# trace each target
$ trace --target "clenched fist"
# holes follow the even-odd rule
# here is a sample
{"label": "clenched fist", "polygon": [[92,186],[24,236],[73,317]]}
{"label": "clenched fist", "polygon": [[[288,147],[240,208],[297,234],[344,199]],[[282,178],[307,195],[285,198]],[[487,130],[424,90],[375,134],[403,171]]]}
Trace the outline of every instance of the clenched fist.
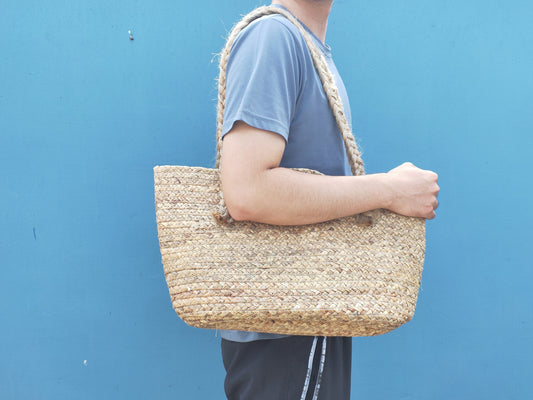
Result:
{"label": "clenched fist", "polygon": [[411,163],[404,163],[388,172],[385,176],[388,185],[390,189],[391,196],[386,207],[388,209],[399,214],[415,217],[421,217],[432,220],[435,216],[435,211],[438,206],[437,197],[440,189],[438,185],[438,176],[435,172],[418,168]]}

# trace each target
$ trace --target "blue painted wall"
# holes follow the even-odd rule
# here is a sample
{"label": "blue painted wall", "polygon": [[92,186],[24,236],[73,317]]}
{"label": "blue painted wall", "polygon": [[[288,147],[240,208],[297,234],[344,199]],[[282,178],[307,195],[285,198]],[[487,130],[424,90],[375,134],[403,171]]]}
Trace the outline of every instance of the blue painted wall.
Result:
{"label": "blue painted wall", "polygon": [[[49,1],[2,1],[0,16],[0,399],[223,399],[223,372],[216,333],[189,328],[173,314],[160,263],[153,204],[152,167],[157,164],[213,165],[217,67],[214,58],[237,16],[260,4],[256,1],[142,2],[137,0]],[[389,335],[354,340],[353,399],[533,399],[533,313],[531,237],[532,213],[533,83],[533,5],[529,0],[371,1],[337,0],[331,15],[328,40],[349,92],[356,130],[370,172],[385,171],[406,160],[439,172],[442,189],[438,219],[427,224],[428,251],[417,313],[413,321]]]}

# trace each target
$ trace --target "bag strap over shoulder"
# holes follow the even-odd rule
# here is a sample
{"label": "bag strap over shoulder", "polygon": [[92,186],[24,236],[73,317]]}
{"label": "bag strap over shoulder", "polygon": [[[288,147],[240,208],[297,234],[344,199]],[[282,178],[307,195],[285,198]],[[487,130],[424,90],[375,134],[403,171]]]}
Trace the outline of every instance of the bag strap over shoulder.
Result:
{"label": "bag strap over shoulder", "polygon": [[333,77],[322,54],[313,41],[309,34],[298,20],[290,13],[282,8],[270,6],[265,6],[256,9],[247,15],[238,23],[233,28],[228,38],[225,46],[220,56],[218,90],[217,123],[217,149],[216,168],[219,168],[222,144],[222,129],[225,105],[226,85],[226,69],[229,56],[232,46],[236,38],[241,31],[254,21],[266,15],[281,14],[296,26],[302,35],[307,45],[313,60],[314,65],[319,75],[326,95],[344,141],[346,152],[353,175],[364,175],[364,167],[362,159],[355,140],[345,116],[344,108],[341,100]]}

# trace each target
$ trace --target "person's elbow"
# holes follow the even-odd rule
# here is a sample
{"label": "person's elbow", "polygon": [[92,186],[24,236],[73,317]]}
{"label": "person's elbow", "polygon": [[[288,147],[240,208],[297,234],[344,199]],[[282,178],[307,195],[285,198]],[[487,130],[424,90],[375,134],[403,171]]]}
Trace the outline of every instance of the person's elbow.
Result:
{"label": "person's elbow", "polygon": [[222,192],[226,206],[231,217],[237,221],[257,221],[258,215],[258,207],[256,198],[254,195],[254,190],[250,187],[245,187],[248,185],[228,184],[223,182],[222,188]]}

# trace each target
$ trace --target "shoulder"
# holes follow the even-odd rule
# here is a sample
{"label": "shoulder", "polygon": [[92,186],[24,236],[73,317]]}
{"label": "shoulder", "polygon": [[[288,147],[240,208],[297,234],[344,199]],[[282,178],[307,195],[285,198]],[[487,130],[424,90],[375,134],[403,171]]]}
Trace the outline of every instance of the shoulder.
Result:
{"label": "shoulder", "polygon": [[276,33],[284,35],[288,35],[298,39],[302,37],[296,26],[283,16],[279,14],[274,14],[272,15],[264,16],[251,23],[245,30],[248,29],[252,30],[255,29],[261,29],[268,32]]}
{"label": "shoulder", "polygon": [[256,45],[261,45],[268,44],[272,47],[281,50],[284,48],[299,52],[307,48],[305,41],[298,29],[286,18],[281,15],[271,15],[260,18],[253,22],[238,35],[233,46],[234,48],[239,46],[243,42],[252,42]]}

